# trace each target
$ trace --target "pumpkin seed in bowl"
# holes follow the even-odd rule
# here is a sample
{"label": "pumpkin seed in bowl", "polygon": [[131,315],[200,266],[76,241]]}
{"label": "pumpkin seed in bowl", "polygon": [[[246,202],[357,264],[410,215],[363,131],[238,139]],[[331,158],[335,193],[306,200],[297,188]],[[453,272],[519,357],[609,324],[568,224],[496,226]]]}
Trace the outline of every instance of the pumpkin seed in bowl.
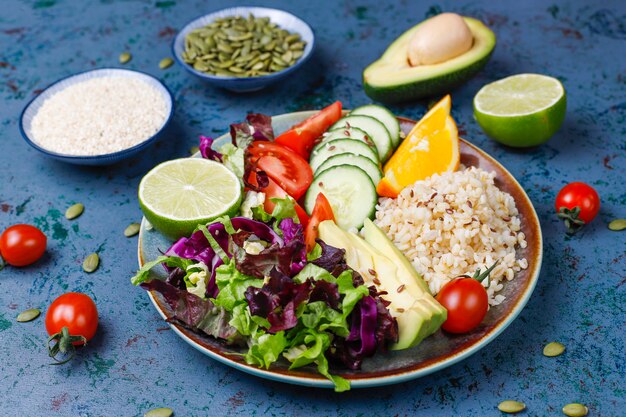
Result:
{"label": "pumpkin seed in bowl", "polygon": [[237,15],[218,18],[209,24],[195,29],[186,35],[184,43],[184,50],[181,55],[184,62],[198,71],[212,75],[228,77],[251,77],[267,75],[281,71],[293,65],[303,56],[306,42],[302,40],[301,35],[281,28],[268,17],[256,17],[250,12],[247,18]]}

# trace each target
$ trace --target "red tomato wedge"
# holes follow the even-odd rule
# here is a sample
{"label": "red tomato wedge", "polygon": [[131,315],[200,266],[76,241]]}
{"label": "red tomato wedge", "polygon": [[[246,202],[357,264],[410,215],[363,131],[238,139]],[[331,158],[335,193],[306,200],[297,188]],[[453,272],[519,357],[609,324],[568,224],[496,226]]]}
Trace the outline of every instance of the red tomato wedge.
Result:
{"label": "red tomato wedge", "polygon": [[324,194],[318,193],[313,211],[305,230],[305,242],[308,254],[313,249],[316,243],[316,239],[318,236],[318,226],[322,221],[329,220],[335,220],[332,208]]}
{"label": "red tomato wedge", "polygon": [[256,163],[258,168],[266,172],[268,176],[292,197],[297,201],[306,191],[313,180],[313,174],[308,162],[295,152],[285,146],[275,143],[267,141],[258,141],[252,143],[248,148],[251,162]]}
{"label": "red tomato wedge", "polygon": [[[264,210],[269,213],[272,213],[276,204],[269,199],[273,198],[284,198],[288,196],[285,190],[284,190],[269,177],[269,182],[268,186],[260,190],[265,194]],[[297,203],[295,203],[295,210],[299,220],[305,229],[309,221],[309,217],[301,206]],[[248,178],[248,182],[253,185],[258,186],[256,179],[256,175],[253,171]]]}
{"label": "red tomato wedge", "polygon": [[274,141],[291,149],[307,160],[317,138],[321,136],[327,129],[341,118],[342,114],[342,105],[339,100],[329,106],[278,136]]}

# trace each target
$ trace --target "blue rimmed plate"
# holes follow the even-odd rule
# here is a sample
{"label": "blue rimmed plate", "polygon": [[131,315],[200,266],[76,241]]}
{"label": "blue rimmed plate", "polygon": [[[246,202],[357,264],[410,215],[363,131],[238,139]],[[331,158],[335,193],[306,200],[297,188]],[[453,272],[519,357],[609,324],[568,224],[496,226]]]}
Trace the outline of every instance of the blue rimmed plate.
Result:
{"label": "blue rimmed plate", "polygon": [[[521,186],[505,168],[485,152],[464,140],[460,140],[461,163],[466,166],[475,166],[496,173],[495,183],[502,190],[512,195],[518,209],[521,222],[521,230],[525,233],[528,246],[517,250],[517,256],[528,259],[528,268],[517,273],[515,279],[505,283],[501,292],[506,298],[501,304],[490,309],[481,325],[470,334],[453,335],[438,331],[417,346],[406,350],[387,352],[364,360],[362,369],[355,371],[336,369],[331,370],[350,381],[352,388],[360,388],[394,384],[421,377],[448,367],[474,354],[491,342],[512,323],[526,305],[537,283],[542,261],[543,243],[539,220],[531,202]],[[333,384],[310,367],[289,370],[287,360],[277,362],[268,370],[246,364],[240,356],[232,355],[243,351],[225,345],[216,339],[195,333],[177,324],[169,324],[179,337],[194,348],[212,358],[242,371],[267,379],[307,386],[333,388]],[[173,243],[157,231],[148,227],[144,218],[139,236],[138,257],[140,266],[162,254]],[[287,114],[273,117],[272,121],[275,132],[280,133],[315,113],[311,111]],[[171,309],[158,293],[148,293],[158,313],[165,319],[171,315]],[[416,122],[399,117],[402,132],[408,133]],[[162,270],[155,268],[152,273],[154,278],[166,278]],[[215,141],[216,148],[231,138],[225,135]]]}
{"label": "blue rimmed plate", "polygon": [[[50,85],[26,105],[20,117],[19,129],[22,136],[28,144],[46,156],[65,162],[78,165],[108,165],[137,154],[149,146],[157,140],[170,121],[174,112],[174,99],[168,88],[160,81],[151,75],[139,71],[115,68],[103,68],[101,69],[91,70],[69,76],[59,80]],[[106,77],[110,76],[134,78],[143,81],[156,89],[162,96],[166,105],[166,118],[155,134],[138,144],[126,149],[113,153],[98,155],[72,155],[58,153],[47,149],[38,144],[33,138],[31,126],[33,119],[41,107],[48,98],[70,86],[90,79]]]}
{"label": "blue rimmed plate", "polygon": [[[174,55],[178,63],[190,73],[216,86],[236,92],[250,92],[259,90],[277,82],[288,76],[304,65],[310,58],[314,48],[315,38],[313,30],[306,22],[292,14],[282,10],[264,7],[245,7],[241,6],[223,9],[195,19],[184,26],[174,39],[172,47]],[[271,22],[288,31],[298,33],[306,44],[302,57],[291,66],[281,71],[267,75],[246,78],[217,76],[198,71],[186,63],[182,58],[186,36],[194,30],[212,23],[215,19],[239,15],[244,17],[251,13],[256,17],[269,17]]]}

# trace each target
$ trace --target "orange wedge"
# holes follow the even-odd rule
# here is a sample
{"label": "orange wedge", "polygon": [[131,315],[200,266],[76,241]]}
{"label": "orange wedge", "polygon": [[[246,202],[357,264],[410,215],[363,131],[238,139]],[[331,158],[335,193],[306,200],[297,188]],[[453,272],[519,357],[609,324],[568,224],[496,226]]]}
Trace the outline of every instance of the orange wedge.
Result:
{"label": "orange wedge", "polygon": [[380,196],[396,198],[400,191],[405,187],[434,174],[457,170],[460,159],[458,133],[456,125],[450,114],[451,102],[450,96],[448,95],[439,102],[417,123],[384,166],[383,171],[384,175],[377,187],[377,191]]}

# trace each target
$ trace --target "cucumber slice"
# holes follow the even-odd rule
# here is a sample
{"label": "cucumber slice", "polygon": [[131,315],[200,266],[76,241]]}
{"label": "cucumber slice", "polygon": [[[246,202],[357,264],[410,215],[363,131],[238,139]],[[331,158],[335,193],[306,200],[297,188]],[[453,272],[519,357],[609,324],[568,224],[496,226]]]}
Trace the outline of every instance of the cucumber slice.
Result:
{"label": "cucumber slice", "polygon": [[379,159],[375,149],[360,141],[352,139],[337,139],[326,143],[311,154],[310,161],[311,169],[315,172],[319,166],[332,156],[348,152],[363,156],[369,159],[373,162],[378,165]]}
{"label": "cucumber slice", "polygon": [[368,175],[375,185],[379,183],[382,177],[382,173],[379,167],[369,159],[361,155],[350,153],[344,153],[333,156],[328,159],[318,167],[313,176],[316,177],[322,173],[322,172],[335,166],[344,165],[352,165],[363,169]]}
{"label": "cucumber slice", "polygon": [[332,207],[337,225],[345,230],[362,228],[365,219],[373,217],[377,200],[376,188],[369,176],[363,169],[352,165],[338,165],[330,168],[320,173],[314,180],[309,188],[305,197],[305,208],[308,213],[312,213],[318,193],[323,192]]}
{"label": "cucumber slice", "polygon": [[398,146],[400,142],[400,124],[396,117],[386,108],[375,104],[372,104],[359,107],[350,112],[350,115],[364,115],[372,117],[384,124],[388,131],[394,148]]}
{"label": "cucumber slice", "polygon": [[391,137],[384,124],[377,120],[369,116],[361,115],[349,115],[336,122],[330,129],[356,127],[365,131],[375,144],[382,163],[390,157],[393,150],[392,146]]}
{"label": "cucumber slice", "polygon": [[361,141],[365,143],[371,147],[377,152],[375,144],[363,130],[356,128],[349,128],[347,129],[337,129],[330,131],[326,132],[322,137],[321,141],[313,147],[313,152],[321,147],[324,143],[329,142],[333,140],[340,139],[352,139]]}

